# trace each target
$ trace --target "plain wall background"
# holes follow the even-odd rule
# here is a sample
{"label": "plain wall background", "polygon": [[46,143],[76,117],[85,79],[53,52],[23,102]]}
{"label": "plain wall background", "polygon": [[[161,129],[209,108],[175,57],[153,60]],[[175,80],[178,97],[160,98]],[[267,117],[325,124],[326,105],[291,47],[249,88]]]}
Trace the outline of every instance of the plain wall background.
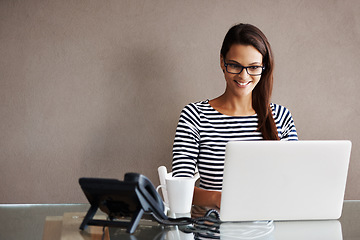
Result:
{"label": "plain wall background", "polygon": [[79,177],[107,177],[123,179],[124,173],[132,171],[141,173],[149,177],[154,184],[158,184],[157,167],[161,165],[171,168],[173,138],[181,109],[190,102],[213,98],[223,94],[225,83],[219,64],[219,51],[226,32],[233,24],[243,22],[256,25],[267,35],[275,55],[275,83],[272,101],[285,106],[292,112],[300,139],[350,139],[353,146],[345,199],[360,199],[359,157],[360,131],[358,126],[360,115],[358,104],[360,87],[358,62],[360,57],[360,2],[356,0],[339,1],[319,0],[274,1],[166,0],[153,1],[143,0],[56,1],[28,0],[24,1],[0,0],[0,203],[64,203],[87,202],[77,182]]}

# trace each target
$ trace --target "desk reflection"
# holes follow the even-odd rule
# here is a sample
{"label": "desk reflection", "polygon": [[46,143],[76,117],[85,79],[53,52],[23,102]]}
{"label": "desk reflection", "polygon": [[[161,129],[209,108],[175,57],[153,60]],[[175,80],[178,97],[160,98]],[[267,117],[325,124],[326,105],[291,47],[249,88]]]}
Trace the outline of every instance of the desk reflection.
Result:
{"label": "desk reflection", "polygon": [[222,223],[218,228],[203,228],[200,226],[167,226],[165,227],[160,225],[146,226],[142,225],[133,235],[128,234],[122,229],[110,229],[110,239],[127,239],[131,240],[144,239],[175,240],[211,239],[232,240],[289,240],[343,240],[341,224],[338,220],[325,220],[321,221],[305,221],[273,222],[260,221],[258,222],[236,222]]}
{"label": "desk reflection", "polygon": [[323,239],[330,240],[342,240],[342,230],[341,223],[336,220],[326,220],[322,221],[305,221],[283,222],[274,222],[275,227],[275,231],[273,233],[274,239],[279,240],[287,239],[300,240],[319,240]]}
{"label": "desk reflection", "polygon": [[[342,232],[341,223],[336,220],[326,220],[322,221],[300,221],[278,222],[258,222],[226,223],[220,224],[219,233],[217,234],[212,233],[207,236],[203,232],[202,234],[194,233],[196,239],[210,239],[233,240],[251,239],[258,240],[316,240],[342,240]],[[182,239],[180,238],[166,238],[169,239]]]}
{"label": "desk reflection", "polygon": [[323,221],[300,221],[278,222],[273,222],[271,225],[257,222],[258,223],[225,223],[220,225],[220,239],[224,240],[243,239],[270,240],[286,240],[290,239],[295,240],[333,240],[342,240],[342,234],[341,223],[336,220],[325,220]]}

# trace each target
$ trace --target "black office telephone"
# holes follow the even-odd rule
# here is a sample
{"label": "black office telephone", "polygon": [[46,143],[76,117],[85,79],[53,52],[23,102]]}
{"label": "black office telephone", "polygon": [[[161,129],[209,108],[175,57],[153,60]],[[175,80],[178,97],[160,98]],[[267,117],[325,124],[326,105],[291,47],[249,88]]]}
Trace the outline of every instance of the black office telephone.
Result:
{"label": "black office telephone", "polygon": [[[86,215],[80,227],[82,231],[89,225],[117,227],[126,227],[128,233],[133,233],[144,213],[151,213],[159,219],[168,220],[168,218],[164,213],[164,206],[161,198],[148,178],[138,173],[126,173],[124,177],[124,181],[120,181],[116,179],[92,178],[80,178],[79,183],[91,206]],[[107,213],[110,220],[94,220],[93,218],[98,208]],[[121,221],[122,217],[130,217],[132,221]]]}

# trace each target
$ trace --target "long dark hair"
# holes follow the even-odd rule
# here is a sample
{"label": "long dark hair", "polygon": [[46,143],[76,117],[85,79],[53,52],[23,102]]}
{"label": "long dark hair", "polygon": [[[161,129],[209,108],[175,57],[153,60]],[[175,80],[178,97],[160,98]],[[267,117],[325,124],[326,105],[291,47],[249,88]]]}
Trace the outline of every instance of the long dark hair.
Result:
{"label": "long dark hair", "polygon": [[249,24],[237,24],[229,29],[224,39],[221,51],[221,56],[225,59],[230,47],[234,44],[250,45],[256,48],[263,56],[263,65],[265,69],[262,74],[260,80],[252,92],[252,105],[258,116],[258,130],[262,133],[264,140],[279,140],[277,129],[270,106],[270,102],[273,85],[273,70],[274,66],[273,57],[270,45],[265,35],[261,31],[261,30],[254,26]]}

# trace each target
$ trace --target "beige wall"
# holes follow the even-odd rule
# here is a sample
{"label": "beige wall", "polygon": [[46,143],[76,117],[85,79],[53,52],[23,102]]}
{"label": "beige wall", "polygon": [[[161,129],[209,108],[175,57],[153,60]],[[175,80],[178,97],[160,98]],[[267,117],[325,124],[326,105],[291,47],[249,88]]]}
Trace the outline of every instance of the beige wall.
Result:
{"label": "beige wall", "polygon": [[219,65],[219,51],[225,33],[234,23],[243,22],[255,24],[264,31],[273,47],[276,62],[275,83],[273,102],[284,105],[292,111],[300,139],[351,139],[353,147],[346,195],[346,199],[360,199],[359,159],[360,155],[359,103],[360,81],[359,57],[360,53],[360,2],[356,0],[340,1],[261,1],[171,0],[151,1],[145,0],[53,1],[29,0],[25,1],[1,0],[0,6],[0,203],[60,203],[87,202],[76,181],[82,176],[122,178],[125,172],[133,171],[145,174],[157,185],[156,167],[163,164],[170,168],[172,143],[179,114],[183,106],[190,102],[216,97],[222,93],[225,85]]}

